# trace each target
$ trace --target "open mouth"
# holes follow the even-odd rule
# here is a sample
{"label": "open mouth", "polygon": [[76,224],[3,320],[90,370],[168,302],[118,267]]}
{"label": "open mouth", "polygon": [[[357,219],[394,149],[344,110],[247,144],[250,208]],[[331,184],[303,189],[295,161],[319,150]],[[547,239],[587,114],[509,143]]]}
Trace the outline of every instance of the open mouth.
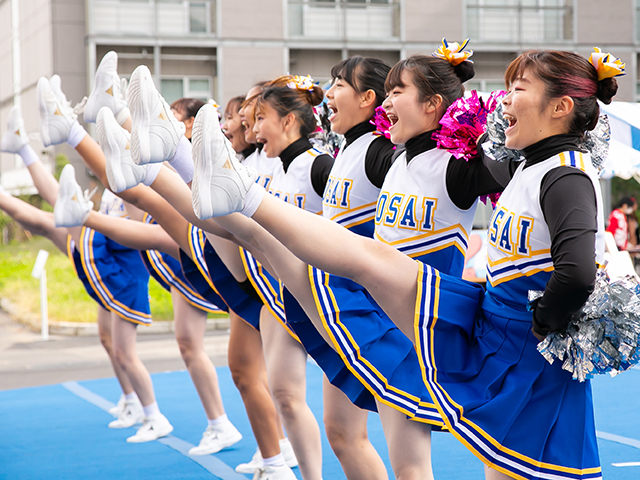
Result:
{"label": "open mouth", "polygon": [[329,108],[331,112],[328,118],[329,122],[333,122],[335,119],[337,115],[338,110],[337,109],[335,106],[329,103],[327,105]]}
{"label": "open mouth", "polygon": [[506,113],[503,113],[503,117],[508,121],[509,125],[510,126],[506,129],[508,130],[512,128],[512,127],[516,125],[517,121],[516,117]]}
{"label": "open mouth", "polygon": [[392,113],[388,112],[387,113],[387,117],[391,125],[390,124],[390,129],[394,127],[397,123],[398,121],[398,117]]}

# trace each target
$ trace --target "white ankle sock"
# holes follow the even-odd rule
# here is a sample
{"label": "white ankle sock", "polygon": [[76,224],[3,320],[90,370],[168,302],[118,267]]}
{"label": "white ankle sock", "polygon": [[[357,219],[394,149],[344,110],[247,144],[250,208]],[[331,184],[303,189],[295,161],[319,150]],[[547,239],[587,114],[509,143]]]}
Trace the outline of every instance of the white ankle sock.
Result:
{"label": "white ankle sock", "polygon": [[125,401],[134,401],[138,400],[138,398],[135,392],[133,390],[131,393],[127,394],[124,395]]}
{"label": "white ankle sock", "polygon": [[168,162],[170,164],[187,184],[193,180],[194,166],[192,156],[192,146],[188,139],[183,136],[180,140],[176,148],[176,152],[173,158]]}
{"label": "white ankle sock", "polygon": [[217,426],[229,422],[228,417],[226,414],[224,414],[214,419],[208,419],[208,425],[211,426]]}
{"label": "white ankle sock", "polygon": [[87,134],[84,128],[76,121],[71,126],[69,135],[66,141],[71,147],[75,149],[78,145],[84,138]]}
{"label": "white ankle sock", "polygon": [[130,116],[130,112],[129,108],[125,106],[115,115],[115,119],[121,127]]}
{"label": "white ankle sock", "polygon": [[273,467],[284,466],[284,463],[285,464],[283,455],[281,453],[277,455],[269,458],[264,458],[263,461],[264,466],[275,466]]}
{"label": "white ankle sock", "polygon": [[18,153],[22,159],[26,167],[28,167],[33,164],[40,160],[34,149],[28,144],[26,144],[20,149]]}
{"label": "white ankle sock", "polygon": [[147,186],[151,186],[157,177],[162,168],[163,164],[161,163],[156,163],[152,164],[146,164],[146,174],[144,178],[142,183]]}
{"label": "white ankle sock", "polygon": [[155,416],[160,415],[160,410],[158,406],[157,402],[153,402],[153,403],[147,406],[143,406],[143,410],[145,417],[151,417]]}
{"label": "white ankle sock", "polygon": [[248,217],[252,217],[260,205],[266,193],[265,189],[261,186],[256,183],[254,183],[247,192],[245,196],[244,202],[244,206],[240,213]]}

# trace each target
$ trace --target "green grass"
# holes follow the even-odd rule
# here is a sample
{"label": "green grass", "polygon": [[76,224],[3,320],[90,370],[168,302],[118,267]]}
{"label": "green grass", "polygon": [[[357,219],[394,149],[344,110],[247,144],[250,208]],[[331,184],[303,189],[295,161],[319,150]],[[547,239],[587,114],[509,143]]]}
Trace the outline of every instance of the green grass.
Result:
{"label": "green grass", "polygon": [[[45,239],[38,237],[30,241],[0,246],[0,297],[4,297],[11,301],[19,311],[32,314],[39,315],[40,308],[39,291],[39,281],[30,276],[39,249],[47,250],[50,254],[46,264],[48,295],[48,317],[53,321],[96,322],[96,302],[89,297],[80,281],[75,274],[73,267],[68,257],[55,248],[52,243]],[[154,320],[172,320],[173,314],[171,296],[153,279],[149,285],[151,309]]]}

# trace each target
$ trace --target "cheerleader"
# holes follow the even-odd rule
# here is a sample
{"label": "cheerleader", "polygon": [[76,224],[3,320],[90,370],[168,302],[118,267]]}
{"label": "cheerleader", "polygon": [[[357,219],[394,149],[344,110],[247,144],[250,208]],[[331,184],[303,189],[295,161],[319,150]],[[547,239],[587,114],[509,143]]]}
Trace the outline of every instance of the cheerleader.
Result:
{"label": "cheerleader", "polygon": [[224,122],[222,128],[225,135],[234,146],[234,149],[237,153],[239,160],[242,161],[251,155],[256,149],[256,145],[248,142],[245,137],[245,127],[242,122],[241,111],[246,98],[245,96],[236,96],[228,101],[224,113]]}
{"label": "cheerleader", "polygon": [[[142,404],[145,418],[143,425],[136,434],[128,438],[128,442],[134,443],[150,441],[168,434],[174,429],[161,412],[156,401],[149,373],[140,360],[135,350],[136,326],[140,324],[151,324],[151,317],[148,304],[148,275],[137,252],[131,251],[134,255],[120,263],[121,256],[112,257],[113,251],[123,248],[112,244],[107,238],[85,228],[78,243],[80,251],[90,249],[97,254],[89,256],[87,264],[83,266],[88,278],[100,300],[114,313],[112,324],[113,346],[116,360],[126,373]],[[66,142],[80,151],[86,148],[86,132],[79,125],[60,88],[59,76],[56,81],[51,82],[44,77],[39,80],[37,90],[41,119],[40,132],[45,146]],[[73,167],[68,165],[61,176],[60,189],[56,192],[73,192],[82,198],[82,192],[76,188]],[[55,217],[56,225],[65,226],[65,209],[58,205],[61,216]]]}
{"label": "cheerleader", "polygon": [[[623,63],[597,49],[589,61],[570,52],[534,51],[524,53],[511,63],[504,77],[509,93],[503,101],[505,118],[510,122],[506,132],[506,147],[524,151],[525,161],[515,168],[492,217],[489,230],[487,293],[476,285],[447,275],[413,260],[382,244],[355,236],[327,222],[276,201],[249,183],[245,183],[244,211],[279,239],[297,256],[322,269],[353,279],[365,285],[379,304],[404,331],[413,331],[423,370],[423,379],[448,429],[486,464],[486,478],[601,478],[589,381],[576,383],[558,362],[550,365],[537,351],[536,345],[548,332],[562,330],[587,298],[595,282],[596,261],[602,260],[604,223],[597,175],[580,143],[586,131],[596,127],[599,111],[597,99],[609,104],[618,87],[614,77],[623,71]],[[248,173],[217,169],[218,185],[231,188],[225,174],[241,180]],[[527,311],[527,291],[546,290],[533,312]],[[403,125],[393,119],[392,133]],[[391,97],[403,92],[393,89]]]}
{"label": "cheerleader", "polygon": [[[261,304],[248,293],[246,277],[238,283],[225,265],[219,262],[215,271],[209,270],[204,255],[206,248],[203,232],[192,226],[164,201],[150,190],[143,187],[127,189],[127,182],[143,180],[147,184],[153,183],[161,172],[160,165],[151,165],[145,168],[136,167],[128,154],[130,142],[128,134],[118,124],[119,115],[107,99],[96,118],[98,122],[98,134],[105,149],[105,153],[88,136],[80,155],[102,180],[130,202],[153,214],[154,218],[181,247],[180,258],[185,276],[203,296],[214,295],[219,303],[221,294],[229,307],[243,315],[242,319],[232,311],[230,315],[231,321],[230,352],[229,365],[233,376],[247,406],[247,411],[259,444],[267,454],[265,462],[272,462],[280,477],[264,477],[269,478],[288,478],[293,475],[289,467],[277,463],[286,461],[287,465],[294,466],[297,462],[288,442],[284,437],[266,382],[260,342],[256,343],[251,341],[256,336],[250,333],[259,325]],[[170,164],[181,176],[165,169],[174,187],[180,190],[180,185],[188,189],[182,180],[191,182],[188,177],[193,171],[190,159],[190,142],[182,135],[186,129],[183,123],[177,121],[167,104],[163,100],[157,104],[163,110],[162,118],[171,119],[170,132],[175,145],[154,143],[150,153],[154,155],[168,153],[172,155]],[[109,158],[117,157],[123,163],[117,163],[118,169],[105,168],[105,155]],[[244,271],[235,246],[238,268],[230,267],[235,275]],[[144,103],[148,98],[135,97],[140,93],[135,87],[129,91],[135,99]],[[140,148],[138,132],[136,132],[136,143],[131,139],[133,149]],[[84,216],[71,212],[75,222],[82,222]],[[149,92],[157,103],[160,97],[155,89]],[[219,293],[210,276],[217,275]],[[131,85],[135,86],[139,72],[134,72]],[[218,226],[219,233],[229,234]],[[284,460],[280,452],[281,446],[284,454]],[[117,164],[111,161],[106,166]]]}
{"label": "cheerleader", "polygon": [[[322,458],[319,431],[316,420],[305,401],[304,374],[306,366],[306,354],[296,341],[281,326],[271,313],[263,309],[260,319],[260,333],[265,350],[265,355],[269,385],[290,438],[304,478],[320,478]],[[190,193],[185,184],[179,184],[174,176],[166,169],[162,169],[151,186],[170,201],[186,219],[217,235],[229,237],[228,233],[213,222],[209,225],[203,223],[195,216],[190,203]],[[273,463],[285,461],[278,455],[269,455],[259,440],[260,450],[264,466],[259,470],[260,479],[288,478],[290,470]],[[280,322],[285,323],[281,303],[276,298],[268,299],[267,295],[277,292],[272,285],[267,285],[259,294],[273,314],[277,308]],[[132,85],[138,85],[141,90],[141,97],[154,95],[161,99],[152,82],[146,80],[145,72],[141,70],[139,80],[132,81]],[[273,168],[265,168],[265,164],[275,165],[279,162],[276,157],[267,162],[257,159],[266,152],[256,153],[256,160],[265,173],[264,180],[267,184],[274,175]],[[249,109],[256,98],[252,98],[253,92],[249,92],[248,100],[243,107]],[[261,271],[259,280],[266,280],[266,275]],[[252,161],[254,155],[250,155],[244,162]],[[166,144],[172,141],[166,137],[162,139]],[[289,351],[289,356],[282,355],[282,351]],[[134,119],[134,132],[138,122]],[[272,443],[268,443],[267,448],[272,449]],[[132,108],[135,116],[136,109],[132,103]],[[210,242],[216,241],[209,236]]]}

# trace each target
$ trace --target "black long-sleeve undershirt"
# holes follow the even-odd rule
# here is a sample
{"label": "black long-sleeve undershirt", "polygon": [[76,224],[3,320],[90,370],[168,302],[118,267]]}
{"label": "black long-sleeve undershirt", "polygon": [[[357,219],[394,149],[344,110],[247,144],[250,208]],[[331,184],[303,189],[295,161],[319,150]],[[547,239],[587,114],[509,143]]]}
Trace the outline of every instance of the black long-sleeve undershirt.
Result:
{"label": "black long-sleeve undershirt", "polygon": [[[371,184],[378,188],[381,188],[387,173],[395,160],[394,156],[396,152],[394,144],[384,136],[379,136],[370,143],[365,156],[365,173]],[[377,128],[367,120],[354,126],[345,133],[345,150],[356,140],[365,134],[373,131]]]}
{"label": "black long-sleeve undershirt", "polygon": [[[571,167],[560,166],[549,171],[542,179],[539,200],[544,217],[549,229],[551,241],[551,255],[554,266],[554,270],[542,296],[538,303],[533,315],[533,330],[540,335],[546,335],[550,332],[561,330],[566,327],[572,315],[580,309],[594,288],[596,268],[595,257],[595,237],[597,230],[597,202],[593,184],[587,175],[578,169]],[[564,151],[579,151],[580,137],[576,135],[557,135],[543,140],[525,149],[525,169]],[[519,164],[515,162],[499,163],[484,157],[483,162],[499,182],[506,186]]]}

